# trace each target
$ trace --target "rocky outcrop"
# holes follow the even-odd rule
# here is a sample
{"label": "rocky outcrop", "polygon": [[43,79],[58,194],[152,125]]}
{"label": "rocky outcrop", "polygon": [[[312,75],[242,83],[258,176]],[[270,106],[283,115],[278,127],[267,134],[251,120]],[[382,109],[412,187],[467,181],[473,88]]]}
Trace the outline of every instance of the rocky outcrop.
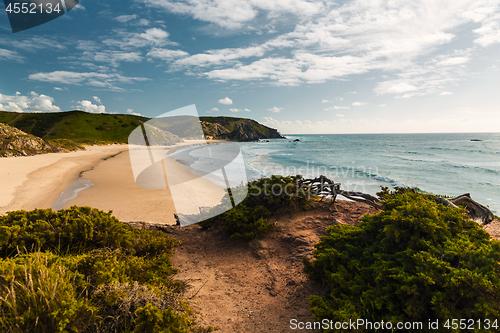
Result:
{"label": "rocky outcrop", "polygon": [[16,128],[0,122],[0,156],[4,157],[15,156],[28,156],[53,152],[69,152],[66,149],[57,147],[38,137],[26,133]]}
{"label": "rocky outcrop", "polygon": [[265,139],[284,138],[276,129],[270,128],[250,119],[227,117],[202,117],[200,118],[203,130],[207,139],[214,139],[235,141],[239,142],[254,141]]}
{"label": "rocky outcrop", "polygon": [[243,142],[250,141],[257,141],[261,139],[268,139],[268,137],[262,133],[254,129],[252,125],[248,123],[242,123],[236,125],[235,130],[221,137],[233,141]]}
{"label": "rocky outcrop", "polygon": [[226,128],[220,124],[216,123],[212,123],[204,121],[201,121],[202,129],[208,139],[212,139],[217,138],[230,133],[230,131]]}

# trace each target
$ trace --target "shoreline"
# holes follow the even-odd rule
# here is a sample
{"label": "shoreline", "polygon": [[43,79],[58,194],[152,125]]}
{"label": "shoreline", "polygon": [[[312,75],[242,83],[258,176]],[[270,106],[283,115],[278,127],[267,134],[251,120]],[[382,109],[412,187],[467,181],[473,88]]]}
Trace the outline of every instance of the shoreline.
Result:
{"label": "shoreline", "polygon": [[4,214],[9,211],[22,210],[30,210],[38,208],[51,208],[64,190],[78,177],[81,172],[100,163],[103,158],[127,149],[125,145],[114,145],[101,146],[86,146],[86,150],[66,153],[54,153],[23,157],[6,157],[0,159],[0,168],[2,172],[2,190],[0,194],[0,214]]}
{"label": "shoreline", "polygon": [[[5,157],[0,159],[0,170],[2,170],[2,190],[0,194],[0,214],[3,215],[9,211],[53,208],[64,192],[68,191],[75,192],[69,187],[83,177],[90,179],[92,185],[78,191],[76,197],[68,200],[62,205],[62,209],[68,208],[73,205],[90,206],[106,211],[113,210],[116,217],[124,221],[139,221],[168,224],[175,224],[174,214],[176,210],[168,189],[160,193],[156,190],[144,189],[136,185],[131,169],[129,156],[129,148],[127,144],[102,145],[86,146],[86,150],[66,153],[55,153],[18,157]],[[187,140],[181,144],[162,148],[174,148],[191,145],[196,145],[204,142],[211,143],[226,142],[217,140]],[[75,193],[68,193],[70,197]]]}

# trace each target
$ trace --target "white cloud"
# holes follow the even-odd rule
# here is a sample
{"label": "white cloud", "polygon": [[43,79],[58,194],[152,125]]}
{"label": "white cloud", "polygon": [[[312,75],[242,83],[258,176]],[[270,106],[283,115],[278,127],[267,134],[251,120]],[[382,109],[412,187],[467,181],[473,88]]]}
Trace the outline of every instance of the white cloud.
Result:
{"label": "white cloud", "polygon": [[283,108],[280,108],[275,106],[272,108],[271,108],[267,110],[275,113],[279,113],[282,109],[283,111]]}
{"label": "white cloud", "polygon": [[115,36],[117,37],[103,40],[103,44],[110,46],[115,46],[126,50],[135,48],[152,47],[158,47],[166,45],[176,45],[178,44],[169,40],[169,33],[163,29],[157,28],[150,28],[141,33],[131,33],[127,31],[119,30],[115,31]]}
{"label": "white cloud", "polygon": [[251,110],[247,108],[246,108],[242,111],[251,112]]}
{"label": "white cloud", "polygon": [[38,81],[55,83],[72,84],[78,85],[82,84],[114,90],[124,90],[114,85],[117,83],[124,83],[128,84],[136,82],[149,80],[148,78],[136,77],[126,77],[119,74],[111,73],[81,72],[59,71],[52,72],[42,72],[29,75],[29,79]]}
{"label": "white cloud", "polygon": [[340,117],[344,117],[344,115],[342,114],[335,114],[335,116]]}
{"label": "white cloud", "polygon": [[326,99],[323,99],[322,102],[323,103],[327,103],[330,102]]}
{"label": "white cloud", "polygon": [[64,90],[62,88],[58,87],[54,87],[54,90],[60,91]]}
{"label": "white cloud", "polygon": [[386,107],[386,104],[379,104],[378,107]]}
{"label": "white cloud", "polygon": [[210,111],[214,112],[218,112],[219,110],[219,109],[215,107],[210,110]]}
{"label": "white cloud", "polygon": [[135,110],[132,109],[127,109],[126,113],[129,114],[139,116],[143,116],[139,113],[133,111]]}
{"label": "white cloud", "polygon": [[12,39],[4,38],[0,38],[0,44],[11,46],[15,48],[21,49],[24,51],[32,53],[36,52],[39,50],[48,49],[53,52],[56,51],[66,50],[67,48],[66,46],[58,42],[55,38],[47,37],[38,37],[26,38],[18,38]]}
{"label": "white cloud", "polygon": [[74,106],[80,110],[92,113],[106,113],[104,105],[100,105],[94,104],[90,101],[87,100],[77,101],[77,106]]}
{"label": "white cloud", "polygon": [[455,93],[447,91],[444,91],[439,94],[440,95],[452,95]]}
{"label": "white cloud", "polygon": [[348,106],[334,106],[326,108],[325,107],[325,111],[331,110],[335,110],[350,109],[350,107]]}
{"label": "white cloud", "polygon": [[142,18],[144,19],[140,19],[136,24],[140,26],[146,26],[150,25],[150,21],[146,19]]}
{"label": "white cloud", "polygon": [[244,23],[248,23],[255,18],[256,18],[260,11],[268,12],[268,17],[276,17],[277,15],[289,13],[302,17],[312,16],[319,13],[324,7],[323,3],[318,1],[317,2],[301,0],[286,1],[278,0],[214,0],[216,1],[202,0],[176,1],[175,0],[140,0],[150,6],[156,8],[161,8],[169,12],[178,14],[187,15],[199,20],[215,24],[221,27],[231,29],[236,29],[242,27]]}
{"label": "white cloud", "polygon": [[449,57],[445,59],[440,61],[437,65],[440,66],[451,66],[460,65],[464,64],[469,61],[469,58],[467,57],[460,56],[458,57]]}
{"label": "white cloud", "polygon": [[181,50],[176,50],[166,49],[156,48],[147,53],[148,58],[149,57],[156,58],[168,61],[183,57],[185,57],[189,55],[190,54],[186,52]]}
{"label": "white cloud", "polygon": [[89,61],[93,61],[109,63],[111,66],[118,67],[120,62],[138,62],[142,61],[143,57],[141,56],[141,52],[133,51],[135,52],[128,52],[107,50],[98,52],[90,50],[91,51],[84,51],[81,57],[82,60]]}
{"label": "white cloud", "polygon": [[229,97],[225,97],[225,98],[219,100],[218,103],[222,104],[229,105],[233,104],[233,102]]}
{"label": "white cloud", "polygon": [[25,96],[21,95],[18,91],[15,95],[6,95],[0,94],[0,109],[5,111],[26,112],[24,111],[38,112],[42,111],[49,112],[55,112],[60,111],[59,107],[53,104],[54,102],[54,98],[43,94],[38,94],[32,91],[29,95]]}
{"label": "white cloud", "polygon": [[229,48],[217,50],[210,50],[203,53],[197,54],[177,60],[173,63],[173,68],[180,69],[192,66],[197,67],[203,67],[223,64],[226,65],[236,63],[236,60],[243,58],[255,57],[259,57],[263,56],[268,47],[260,45],[262,46],[255,46],[243,48]]}
{"label": "white cloud", "polygon": [[362,106],[368,104],[365,102],[353,102],[352,105],[355,106]]}
{"label": "white cloud", "polygon": [[[197,19],[213,23],[225,28],[237,28],[251,22],[262,26],[263,15],[256,19],[259,11],[268,12],[268,21],[273,23],[272,30],[279,31],[272,20],[284,12],[304,13],[291,32],[285,33],[248,47],[211,50],[178,59],[172,64],[174,70],[189,68],[192,72],[214,80],[256,80],[277,85],[298,85],[304,83],[318,83],[376,71],[383,71],[387,74],[395,74],[401,78],[391,80],[387,77],[377,85],[375,92],[410,96],[434,93],[445,84],[455,83],[462,78],[463,73],[453,69],[463,67],[473,59],[472,55],[477,49],[460,54],[462,44],[450,43],[466,33],[473,36],[477,45],[486,46],[500,41],[500,9],[498,0],[446,0],[433,2],[423,1],[377,1],[355,0],[343,3],[333,3],[320,1],[242,0],[189,0],[185,1],[169,0],[140,0],[151,6],[162,8],[170,12],[190,15]],[[426,83],[422,79],[427,74],[433,79]],[[445,58],[439,54],[444,52],[450,53]],[[387,81],[393,81],[390,87],[385,86]],[[257,27],[252,32],[262,30]]]}
{"label": "white cloud", "polygon": [[134,20],[137,18],[137,15],[135,14],[131,15],[122,15],[115,18],[115,20],[120,22],[125,23],[129,21]]}
{"label": "white cloud", "polygon": [[20,62],[20,61],[25,58],[21,56],[17,51],[13,51],[1,48],[0,49],[0,60],[14,60]]}
{"label": "white cloud", "polygon": [[232,112],[237,112],[242,111],[240,109],[232,108],[228,110]]}
{"label": "white cloud", "polygon": [[93,98],[97,103],[102,104],[100,98],[96,96],[93,96]]}

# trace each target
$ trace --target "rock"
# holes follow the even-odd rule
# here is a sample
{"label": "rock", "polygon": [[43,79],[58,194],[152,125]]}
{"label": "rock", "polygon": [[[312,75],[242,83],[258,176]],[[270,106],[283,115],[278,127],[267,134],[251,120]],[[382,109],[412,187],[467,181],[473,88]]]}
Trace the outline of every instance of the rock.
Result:
{"label": "rock", "polygon": [[299,247],[302,246],[310,246],[310,242],[311,243],[309,240],[302,238],[296,238],[293,242],[293,244]]}
{"label": "rock", "polygon": [[284,138],[276,129],[270,128],[250,119],[235,118],[227,117],[214,117],[216,118],[207,122],[208,118],[202,118],[201,119],[202,128],[206,137],[210,137],[214,139],[220,139],[240,142],[257,141],[264,139],[280,138]]}
{"label": "rock", "polygon": [[301,309],[297,312],[298,317],[299,316],[307,316],[311,313],[310,312],[308,309],[304,308],[303,308]]}
{"label": "rock", "polygon": [[60,147],[56,147],[43,139],[26,133],[16,128],[4,123],[0,123],[0,156],[8,157],[11,156],[27,156],[55,152],[68,152],[68,150]]}
{"label": "rock", "polygon": [[295,140],[292,141],[294,142],[300,142],[300,140],[299,139],[295,139]]}

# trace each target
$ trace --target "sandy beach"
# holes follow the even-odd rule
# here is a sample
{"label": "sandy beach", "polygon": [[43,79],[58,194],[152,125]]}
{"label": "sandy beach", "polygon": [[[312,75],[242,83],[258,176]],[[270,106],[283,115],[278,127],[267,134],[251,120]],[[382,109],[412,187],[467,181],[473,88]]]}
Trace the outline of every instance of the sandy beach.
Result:
{"label": "sandy beach", "polygon": [[110,145],[108,146],[92,146],[83,151],[64,153],[55,153],[24,157],[16,157],[0,158],[0,173],[1,181],[0,202],[0,215],[8,211],[24,209],[29,210],[37,208],[50,208],[60,195],[78,176],[80,172],[96,165],[104,158],[128,149],[126,145]]}
{"label": "sandy beach", "polygon": [[[62,154],[49,154],[26,157],[0,158],[0,167],[2,178],[2,190],[0,194],[0,214],[14,210],[31,210],[37,208],[52,208],[64,190],[78,178],[83,170],[82,177],[90,180],[92,184],[89,188],[79,191],[77,197],[66,202],[62,207],[66,209],[73,205],[94,207],[106,211],[112,210],[114,216],[123,221],[141,221],[153,223],[174,224],[176,209],[168,185],[161,189],[142,188],[136,184],[130,160],[128,145],[89,146],[86,151],[74,152]],[[209,205],[216,205],[223,194],[223,189],[193,174],[182,165],[167,158],[164,163],[170,177],[181,179],[198,190],[178,196],[175,203],[178,209],[190,213],[195,213],[196,205],[192,205],[193,200],[202,200]],[[164,157],[165,146],[157,155]],[[198,142],[188,142],[185,144],[193,144]]]}

